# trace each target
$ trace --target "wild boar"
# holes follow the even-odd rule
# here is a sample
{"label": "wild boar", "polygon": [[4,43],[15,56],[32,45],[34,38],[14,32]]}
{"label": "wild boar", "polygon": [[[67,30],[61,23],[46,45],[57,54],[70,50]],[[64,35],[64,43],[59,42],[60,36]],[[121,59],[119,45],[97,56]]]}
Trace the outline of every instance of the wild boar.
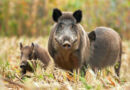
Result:
{"label": "wild boar", "polygon": [[84,29],[80,23],[82,19],[82,11],[80,10],[76,10],[76,11],[72,13],[73,12],[62,12],[58,9],[56,7],[53,11],[52,17],[55,23],[52,28],[51,32],[50,33],[48,44],[48,50],[51,56],[54,60],[55,64],[59,67],[66,70],[71,70],[81,68],[84,63],[89,60],[90,52],[90,45],[88,36]]}
{"label": "wild boar", "polygon": [[[100,69],[104,68],[108,66],[112,66],[115,65],[114,67],[115,69],[115,71],[118,77],[119,75],[121,64],[122,48],[122,44],[121,39],[118,33],[112,29],[111,28],[103,27],[97,27],[96,29],[88,34],[91,44],[91,52],[92,52],[90,56],[89,63],[93,70],[96,69]],[[116,64],[117,63],[119,64]]]}
{"label": "wild boar", "polygon": [[32,45],[30,46],[23,46],[21,42],[20,44],[21,56],[21,61],[20,68],[22,68],[22,73],[25,74],[26,72],[26,70],[31,71],[33,71],[31,67],[29,65],[27,61],[28,60],[33,60],[31,59],[35,60],[39,60],[44,64],[45,68],[46,68],[49,63],[50,59],[50,58],[47,52],[43,47],[42,49],[39,45],[32,43]]}

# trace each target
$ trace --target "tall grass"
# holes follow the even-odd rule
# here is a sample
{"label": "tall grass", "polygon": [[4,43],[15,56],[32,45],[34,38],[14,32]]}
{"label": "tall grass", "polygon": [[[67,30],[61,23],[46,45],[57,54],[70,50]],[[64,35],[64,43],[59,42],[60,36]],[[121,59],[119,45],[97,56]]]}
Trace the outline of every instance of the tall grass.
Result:
{"label": "tall grass", "polygon": [[[24,86],[30,88],[26,90],[31,90],[36,88],[39,89],[55,90],[56,89],[64,90],[75,89],[73,90],[85,89],[90,90],[88,89],[96,90],[111,89],[120,90],[124,89],[125,90],[125,87],[130,85],[130,55],[129,57],[130,51],[130,42],[126,41],[123,41],[123,51],[124,53],[122,58],[122,62],[120,75],[120,79],[114,77],[115,75],[113,68],[108,68],[103,70],[96,75],[90,68],[87,69],[85,77],[79,76],[78,77],[76,73],[74,73],[74,77],[70,76],[65,70],[62,70],[59,68],[54,67],[54,63],[52,61],[50,64],[47,68],[47,70],[46,70],[41,67],[42,65],[43,64],[39,61],[37,65],[36,70],[32,73],[27,72],[25,77],[23,78],[21,78],[21,74],[20,72],[21,70],[19,66],[20,66],[20,52],[19,43],[22,42],[24,46],[25,45],[31,45],[31,41],[32,42],[39,44],[42,47],[46,49],[47,49],[47,43],[48,37],[43,38],[43,37],[34,38],[34,37],[28,38],[30,37],[22,37],[18,38],[14,37],[9,38],[7,37],[0,37],[0,83],[0,88],[2,88],[6,87],[11,89],[15,89],[17,87],[18,90],[20,87],[18,85],[7,82],[8,79],[10,82],[14,82],[18,84],[22,84]],[[3,78],[7,79],[6,82],[1,80]],[[32,63],[30,61],[30,65],[34,68]],[[109,69],[109,73],[108,71]]]}

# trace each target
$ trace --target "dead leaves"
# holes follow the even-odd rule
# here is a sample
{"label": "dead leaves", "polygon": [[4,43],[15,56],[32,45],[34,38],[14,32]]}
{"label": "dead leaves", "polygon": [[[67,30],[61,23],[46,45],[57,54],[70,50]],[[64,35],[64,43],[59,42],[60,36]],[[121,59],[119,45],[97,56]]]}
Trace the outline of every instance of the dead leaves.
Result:
{"label": "dead leaves", "polygon": [[[51,89],[55,90],[60,89],[60,90],[83,89],[94,89],[98,90],[107,89],[113,89],[118,90],[118,88],[125,89],[125,87],[129,90],[129,87],[130,83],[128,83],[129,77],[130,77],[129,68],[130,64],[129,59],[130,58],[129,56],[128,43],[126,42],[124,43],[125,47],[124,49],[125,53],[124,55],[123,53],[123,58],[121,69],[121,78],[116,78],[118,77],[114,76],[114,71],[112,74],[112,69],[110,68],[109,72],[106,70],[99,72],[99,75],[95,74],[90,68],[87,69],[85,78],[80,76],[80,75],[74,73],[73,75],[69,74],[68,71],[65,71],[54,66],[54,63],[51,62],[47,69],[42,69],[42,65],[38,64],[34,73],[31,73],[27,72],[27,74],[21,78],[20,73],[20,67],[19,69],[20,61],[20,57],[19,42],[22,42],[26,44],[30,44],[30,42],[36,42],[44,47],[48,48],[47,47],[47,45],[46,45],[48,37],[47,37],[43,39],[43,37],[33,38],[22,37],[20,38],[13,37],[11,38],[1,38],[0,41],[0,61],[3,61],[1,62],[0,63],[0,75],[4,77],[5,78],[9,79],[9,82],[8,81],[0,80],[0,90],[2,86],[2,89],[5,88],[5,90],[8,88],[11,89],[19,89],[23,88],[18,85],[9,83],[10,81],[17,83],[24,86],[25,87],[29,88],[28,90],[33,88],[36,89]],[[35,64],[31,64],[33,68],[35,65]],[[4,42],[7,41],[9,42]]]}

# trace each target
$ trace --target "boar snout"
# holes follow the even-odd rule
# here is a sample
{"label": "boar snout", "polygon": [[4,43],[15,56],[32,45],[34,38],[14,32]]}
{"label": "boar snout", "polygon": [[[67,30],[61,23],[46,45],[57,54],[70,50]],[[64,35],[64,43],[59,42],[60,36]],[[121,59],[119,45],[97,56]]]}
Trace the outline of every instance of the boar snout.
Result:
{"label": "boar snout", "polygon": [[62,45],[62,47],[68,49],[66,48],[71,48],[71,43],[69,41],[65,41]]}
{"label": "boar snout", "polygon": [[24,64],[20,65],[20,68],[25,68],[26,66],[27,65]]}
{"label": "boar snout", "polygon": [[20,66],[20,68],[26,68],[28,64],[28,62],[27,61],[23,61]]}
{"label": "boar snout", "polygon": [[74,38],[70,36],[63,36],[61,37],[55,37],[55,40],[59,45],[60,46],[65,49],[69,49],[72,48],[73,44],[77,41],[77,38]]}

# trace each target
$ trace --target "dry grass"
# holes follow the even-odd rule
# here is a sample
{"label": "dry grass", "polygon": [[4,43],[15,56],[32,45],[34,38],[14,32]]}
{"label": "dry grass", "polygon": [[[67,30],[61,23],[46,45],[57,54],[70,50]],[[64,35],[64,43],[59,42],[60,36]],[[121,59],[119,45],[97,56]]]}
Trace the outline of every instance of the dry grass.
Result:
{"label": "dry grass", "polygon": [[[108,68],[98,73],[98,75],[95,75],[91,69],[88,69],[85,77],[77,76],[79,75],[74,74],[74,77],[70,76],[67,72],[58,68],[55,68],[54,70],[54,65],[53,60],[50,64],[47,69],[48,70],[44,70],[41,66],[39,61],[35,72],[33,73],[29,73],[28,71],[27,75],[31,77],[27,77],[25,76],[22,80],[21,78],[19,65],[20,63],[20,53],[19,44],[21,41],[25,45],[31,44],[31,42],[37,43],[41,46],[47,49],[47,41],[48,37],[43,37],[45,38],[40,37],[36,38],[32,38],[22,37],[18,38],[14,37],[10,38],[2,38],[1,36],[0,41],[0,77],[1,75],[0,84],[0,90],[5,89],[30,89],[38,89],[57,90],[79,90],[94,89],[98,90],[107,89],[120,89],[118,90],[124,89],[129,90],[130,86],[130,55],[130,42],[126,41],[123,42],[123,49],[124,53],[122,58],[121,75],[120,79],[116,78],[114,73],[113,68]],[[111,74],[107,75],[105,74],[109,71],[107,70],[111,71]]]}

